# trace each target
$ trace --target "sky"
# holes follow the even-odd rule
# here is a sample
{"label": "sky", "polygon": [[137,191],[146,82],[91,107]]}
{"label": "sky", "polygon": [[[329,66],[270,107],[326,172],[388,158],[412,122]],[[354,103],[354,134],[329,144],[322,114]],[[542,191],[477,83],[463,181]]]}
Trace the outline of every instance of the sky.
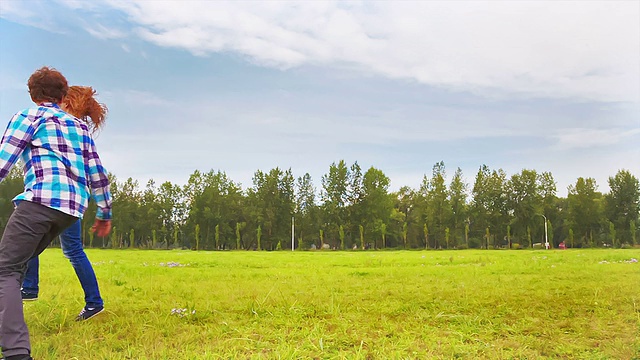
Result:
{"label": "sky", "polygon": [[29,75],[40,66],[51,66],[61,71],[72,85],[92,85],[110,110],[106,126],[95,138],[104,165],[122,181],[131,176],[143,187],[149,179],[184,184],[193,171],[222,171],[246,190],[256,170],[291,169],[296,178],[309,172],[318,191],[330,165],[344,159],[348,166],[357,161],[364,171],[372,166],[381,170],[391,179],[391,191],[407,186],[417,189],[425,175],[430,176],[435,163],[444,161],[449,178],[460,167],[470,188],[481,165],[503,170],[510,176],[526,169],[553,173],[561,197],[579,176],[595,178],[601,192],[608,192],[607,180],[623,168],[640,178],[640,1],[489,1],[421,2],[317,1],[286,2],[160,1],[36,1],[1,0],[0,5],[0,118],[8,122],[13,114],[31,105],[26,86]]}

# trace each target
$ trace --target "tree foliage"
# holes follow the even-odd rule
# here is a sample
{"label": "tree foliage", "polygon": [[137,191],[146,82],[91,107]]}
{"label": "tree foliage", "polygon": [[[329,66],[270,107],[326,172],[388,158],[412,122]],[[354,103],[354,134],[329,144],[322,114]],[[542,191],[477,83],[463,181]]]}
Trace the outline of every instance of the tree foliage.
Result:
{"label": "tree foliage", "polygon": [[[252,187],[244,189],[221,171],[193,172],[185,185],[149,180],[143,188],[132,178],[120,181],[110,173],[114,215],[112,232],[107,238],[96,238],[89,232],[96,210],[92,201],[83,220],[84,245],[95,247],[181,248],[202,250],[249,249],[271,250],[290,249],[292,217],[295,221],[296,249],[322,248],[324,244],[337,249],[406,248],[468,248],[525,247],[544,240],[544,215],[547,219],[547,235],[553,247],[563,241],[570,247],[611,246],[636,245],[636,229],[640,221],[640,186],[637,178],[627,170],[621,170],[609,179],[609,193],[601,194],[594,179],[580,177],[568,189],[567,198],[557,198],[555,181],[551,173],[525,169],[508,177],[503,169],[491,169],[485,165],[480,167],[471,186],[465,182],[464,175],[459,168],[448,178],[444,162],[436,163],[417,189],[406,186],[390,193],[391,179],[381,170],[371,166],[364,172],[357,162],[350,165],[342,160],[332,164],[321,180],[321,188],[317,190],[309,173],[295,179],[291,170],[274,169],[254,172]],[[0,227],[4,227],[13,209],[12,198],[23,190],[22,175],[19,167],[15,167],[0,185]]]}

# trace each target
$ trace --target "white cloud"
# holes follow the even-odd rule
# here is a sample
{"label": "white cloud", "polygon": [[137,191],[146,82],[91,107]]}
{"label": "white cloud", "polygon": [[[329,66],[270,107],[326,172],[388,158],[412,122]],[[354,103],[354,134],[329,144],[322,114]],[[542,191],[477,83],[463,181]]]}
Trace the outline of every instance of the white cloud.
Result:
{"label": "white cloud", "polygon": [[636,2],[435,2],[212,2],[106,1],[109,5],[124,12],[141,38],[159,45],[186,49],[199,56],[214,52],[237,52],[262,65],[283,68],[305,65],[347,66],[393,78],[411,79],[422,83],[494,96],[514,93],[527,96],[572,97],[604,101],[640,101],[640,8]]}
{"label": "white cloud", "polygon": [[114,28],[108,27],[99,23],[93,22],[91,23],[85,23],[84,28],[88,33],[97,38],[102,39],[116,39],[125,37],[126,33],[120,30]]}
{"label": "white cloud", "polygon": [[[633,1],[482,2],[478,1],[372,2],[315,1],[311,2],[135,1],[105,0],[101,3],[72,0],[59,0],[61,6],[81,15],[69,19],[87,19],[85,30],[97,38],[108,39],[125,37],[131,33],[160,46],[181,48],[201,57],[217,51],[239,53],[255,64],[283,69],[306,65],[345,67],[397,79],[406,79],[454,90],[469,91],[489,97],[570,97],[589,100],[640,102],[640,6]],[[14,1],[2,1],[0,17],[51,30],[61,28],[52,25],[49,17],[38,16],[38,7],[54,8],[47,2],[29,2],[30,6]],[[107,24],[108,10],[122,11],[130,28],[125,30],[123,23]]]}
{"label": "white cloud", "polygon": [[69,8],[76,10],[81,9],[96,9],[99,5],[89,1],[83,0],[57,0],[57,2],[58,2]]}
{"label": "white cloud", "polygon": [[561,150],[589,148],[608,146],[618,144],[640,134],[640,128],[630,129],[604,129],[582,128],[576,128],[574,129],[563,129],[559,130],[557,135],[553,137],[558,141],[553,148],[555,150]]}
{"label": "white cloud", "polygon": [[41,9],[47,6],[46,2],[38,0],[35,0],[27,2],[12,0],[4,0],[0,2],[0,17],[15,22],[35,27],[56,33],[61,33],[63,32],[56,22],[55,16],[42,16]]}
{"label": "white cloud", "polygon": [[[53,9],[39,23],[27,2],[20,2],[26,11],[14,9],[17,2],[0,0],[1,17],[48,29],[82,29],[89,23],[95,37],[137,36],[156,45],[184,49],[203,57],[218,51],[238,55],[257,65],[285,69],[303,67],[297,71],[257,71],[275,79],[272,83],[231,73],[246,66],[220,67],[234,83],[233,91],[188,77],[206,75],[182,69],[202,65],[203,60],[180,57],[181,64],[159,58],[168,52],[151,50],[138,39],[115,40],[114,63],[131,65],[150,64],[172,75],[158,81],[145,79],[111,78],[127,72],[94,71],[84,76],[101,91],[100,97],[111,109],[108,125],[98,138],[108,169],[125,178],[183,181],[192,170],[223,169],[234,179],[250,186],[253,170],[291,166],[296,176],[310,171],[317,185],[331,162],[344,159],[349,163],[371,164],[388,173],[395,187],[406,185],[416,186],[436,161],[445,160],[449,173],[461,165],[469,182],[482,163],[514,173],[524,167],[553,173],[563,190],[579,176],[597,177],[601,187],[618,168],[633,168],[638,173],[639,108],[640,16],[637,3],[593,2],[359,2],[193,2],[65,1],[61,7],[52,2],[36,3]],[[26,93],[25,78],[16,82],[15,68],[8,67],[0,76],[0,90],[6,90],[1,99],[10,104]],[[575,102],[575,98],[600,101],[636,101],[632,104]],[[132,55],[121,52],[120,47],[150,61],[131,61]],[[570,101],[522,97],[573,97]],[[174,148],[172,140],[190,145],[186,150]],[[486,98],[479,98],[455,91],[470,91]],[[48,19],[59,21],[55,26],[43,26]],[[117,88],[124,83],[138,90]]]}

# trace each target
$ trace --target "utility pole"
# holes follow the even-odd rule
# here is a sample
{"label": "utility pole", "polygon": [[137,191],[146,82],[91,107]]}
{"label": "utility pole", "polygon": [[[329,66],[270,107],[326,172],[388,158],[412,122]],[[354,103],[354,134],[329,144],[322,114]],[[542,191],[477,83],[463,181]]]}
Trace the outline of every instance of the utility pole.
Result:
{"label": "utility pole", "polygon": [[550,249],[550,245],[548,241],[547,228],[547,219],[545,215],[543,214],[538,214],[541,215],[544,219],[544,223],[545,241],[545,247],[546,249]]}

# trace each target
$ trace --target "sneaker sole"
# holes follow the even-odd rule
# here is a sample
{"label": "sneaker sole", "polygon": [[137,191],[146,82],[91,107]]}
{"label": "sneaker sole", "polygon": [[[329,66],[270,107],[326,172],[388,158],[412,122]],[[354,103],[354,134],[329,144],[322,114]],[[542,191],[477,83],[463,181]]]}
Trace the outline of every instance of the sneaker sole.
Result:
{"label": "sneaker sole", "polygon": [[85,321],[91,319],[100,314],[104,311],[104,308],[99,311],[95,313],[89,317],[81,319],[76,320],[78,321]]}
{"label": "sneaker sole", "polygon": [[37,298],[26,298],[28,299],[23,298],[22,301],[24,302],[35,301],[39,299]]}

